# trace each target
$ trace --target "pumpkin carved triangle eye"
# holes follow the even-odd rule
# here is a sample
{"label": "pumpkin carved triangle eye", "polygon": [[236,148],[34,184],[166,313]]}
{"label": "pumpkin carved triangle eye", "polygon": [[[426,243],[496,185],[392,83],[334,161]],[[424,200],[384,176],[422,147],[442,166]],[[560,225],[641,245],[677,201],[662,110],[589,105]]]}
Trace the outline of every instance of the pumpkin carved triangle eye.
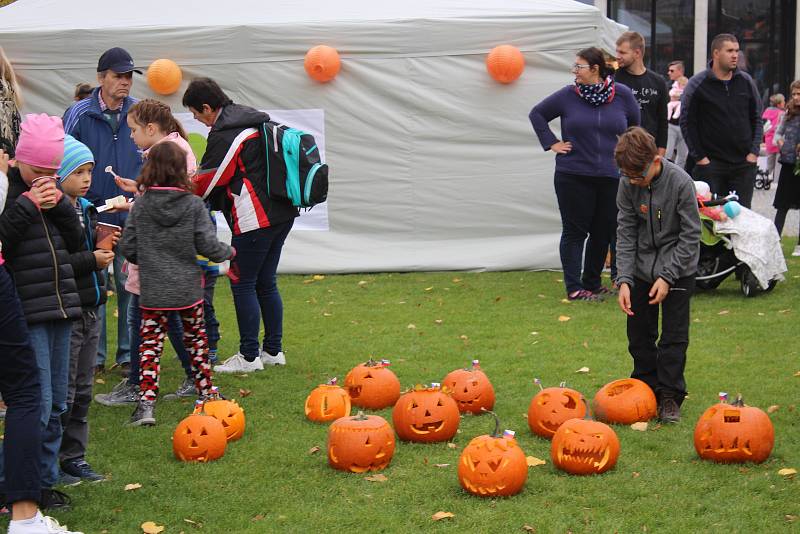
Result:
{"label": "pumpkin carved triangle eye", "polygon": [[208,435],[207,430],[203,427],[200,434],[202,436],[206,436]]}
{"label": "pumpkin carved triangle eye", "polygon": [[490,460],[487,462],[490,468],[493,472],[496,472],[500,466],[502,462],[502,459],[498,459],[494,461]]}
{"label": "pumpkin carved triangle eye", "polygon": [[371,372],[367,372],[365,376],[363,377],[366,379],[371,379],[374,377],[371,374]]}
{"label": "pumpkin carved triangle eye", "polygon": [[440,398],[437,402],[437,406],[441,406],[440,407],[444,405],[441,399]]}
{"label": "pumpkin carved triangle eye", "polygon": [[412,400],[411,407],[413,409],[418,407],[418,406],[417,402]]}

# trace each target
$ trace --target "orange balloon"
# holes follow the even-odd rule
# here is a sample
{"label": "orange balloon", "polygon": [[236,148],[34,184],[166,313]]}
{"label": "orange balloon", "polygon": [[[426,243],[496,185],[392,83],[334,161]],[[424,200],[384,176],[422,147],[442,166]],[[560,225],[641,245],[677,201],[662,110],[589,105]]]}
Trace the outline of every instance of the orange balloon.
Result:
{"label": "orange balloon", "polygon": [[304,67],[309,77],[319,82],[325,83],[333,79],[339,72],[341,65],[340,57],[336,49],[325,45],[320,45],[312,48],[307,52],[304,62]]}
{"label": "orange balloon", "polygon": [[523,72],[525,65],[525,60],[521,51],[516,47],[509,45],[501,45],[492,49],[486,58],[486,68],[492,78],[501,83],[507,84],[516,80]]}
{"label": "orange balloon", "polygon": [[180,68],[174,61],[167,59],[157,59],[148,67],[146,75],[148,83],[152,90],[157,93],[163,95],[168,95],[176,92],[180,87],[182,79],[182,72]]}

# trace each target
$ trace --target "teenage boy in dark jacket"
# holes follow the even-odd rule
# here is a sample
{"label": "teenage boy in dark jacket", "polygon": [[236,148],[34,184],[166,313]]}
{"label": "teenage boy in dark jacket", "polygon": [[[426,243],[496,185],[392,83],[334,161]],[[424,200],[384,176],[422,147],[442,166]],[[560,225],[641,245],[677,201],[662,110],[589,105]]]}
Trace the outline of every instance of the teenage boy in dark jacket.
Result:
{"label": "teenage boy in dark jacket", "polygon": [[[679,422],[680,406],[686,394],[684,372],[688,343],[690,306],[699,255],[700,221],[693,182],[684,171],[658,154],[653,138],[643,128],[633,127],[621,136],[615,150],[615,158],[621,172],[617,201],[617,262],[619,290],[618,303],[627,316],[627,332],[634,368],[631,376],[647,383],[656,394],[659,418],[664,422]],[[661,336],[658,340],[659,306],[663,315]]]}
{"label": "teenage boy in dark jacket", "polygon": [[94,162],[93,155],[86,145],[67,135],[65,139],[64,158],[57,173],[62,191],[78,215],[83,230],[84,244],[81,250],[71,254],[70,259],[74,272],[82,310],[81,317],[73,322],[70,343],[69,377],[67,399],[67,409],[62,419],[64,428],[59,457],[62,472],[62,481],[75,483],[81,480],[100,481],[106,479],[92,469],[85,458],[89,434],[88,413],[92,398],[93,377],[101,323],[98,313],[98,307],[107,301],[103,271],[114,258],[114,253],[110,250],[96,249],[96,239],[97,211],[91,203],[83,197],[90,187]]}
{"label": "teenage boy in dark jacket", "polygon": [[680,126],[691,156],[697,163],[692,173],[695,179],[708,182],[713,193],[724,195],[735,190],[742,206],[751,207],[757,162],[763,130],[761,100],[752,78],[746,73],[738,69],[739,43],[732,34],[719,34],[713,40],[711,46],[712,59],[708,69],[692,77],[684,91],[681,100]]}
{"label": "teenage boy in dark jacket", "polygon": [[40,370],[41,398],[41,474],[43,504],[66,504],[66,496],[52,489],[59,479],[58,456],[62,433],[61,415],[66,409],[71,322],[81,316],[81,308],[69,255],[82,247],[82,231],[76,212],[64,195],[57,189],[54,174],[60,165],[64,150],[64,134],[60,118],[41,115],[27,115],[22,125],[16,152],[16,167],[8,170],[9,188],[4,210],[0,218],[0,239],[3,254],[20,298],[37,364]]}

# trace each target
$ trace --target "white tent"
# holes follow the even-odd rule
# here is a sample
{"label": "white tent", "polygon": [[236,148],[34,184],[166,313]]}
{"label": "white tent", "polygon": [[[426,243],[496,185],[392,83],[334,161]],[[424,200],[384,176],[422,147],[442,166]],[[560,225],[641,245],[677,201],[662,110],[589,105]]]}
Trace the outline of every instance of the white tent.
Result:
{"label": "white tent", "polygon": [[[145,0],[119,5],[102,0],[21,0],[0,10],[0,40],[22,80],[26,110],[61,114],[70,101],[75,83],[94,80],[97,59],[104,49],[119,45],[129,50],[139,66],[164,57],[177,61],[184,73],[183,89],[165,99],[175,112],[184,111],[179,102],[189,78],[206,75],[217,80],[234,101],[267,110],[322,110],[327,163],[331,166],[331,183],[326,215],[327,230],[293,230],[285,248],[281,266],[283,272],[335,272],[429,270],[527,269],[557,267],[560,226],[552,184],[553,157],[540,149],[527,117],[531,106],[572,79],[568,70],[578,49],[599,44],[610,51],[621,28],[601,15],[597,9],[571,0],[492,0],[405,0],[401,2],[296,0],[265,2],[258,0]],[[502,85],[489,78],[484,65],[487,52],[501,43],[517,46],[526,55],[526,70],[514,84]],[[319,43],[334,46],[343,57],[339,77],[324,85],[310,80],[302,67],[306,50]],[[133,96],[153,97],[144,79],[136,78]]]}

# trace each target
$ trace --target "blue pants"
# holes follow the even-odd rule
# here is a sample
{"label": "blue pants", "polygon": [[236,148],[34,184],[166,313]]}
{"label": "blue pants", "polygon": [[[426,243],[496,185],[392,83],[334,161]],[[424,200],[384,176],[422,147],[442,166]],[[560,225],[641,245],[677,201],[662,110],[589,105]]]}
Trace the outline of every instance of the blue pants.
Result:
{"label": "blue pants", "polygon": [[41,392],[35,356],[29,342],[28,330],[16,289],[5,267],[0,266],[0,392],[7,407],[5,422],[5,435],[0,448],[0,492],[5,493],[7,503],[26,500],[39,501],[41,486],[41,430],[39,425],[41,410]]}
{"label": "blue pants", "polygon": [[559,248],[567,294],[581,289],[596,290],[601,286],[601,274],[609,247],[614,245],[616,229],[616,195],[618,187],[618,178],[573,175],[556,171],[554,179],[555,190],[562,221],[562,233]]}
{"label": "blue pants", "polygon": [[286,223],[250,231],[232,238],[232,245],[236,250],[236,255],[232,262],[232,267],[239,270],[239,282],[231,284],[232,293],[240,336],[240,352],[245,358],[252,359],[260,355],[258,337],[262,319],[265,331],[263,350],[274,355],[282,350],[282,337],[283,305],[277,285],[276,273],[283,245],[293,225],[292,220]]}
{"label": "blue pants", "polygon": [[[127,314],[129,306],[130,294],[124,288],[128,273],[123,273],[123,265],[124,259],[120,254],[116,254],[113,261],[114,271],[113,277],[117,299],[118,316],[117,321],[117,345],[115,361],[119,364],[130,362],[130,340],[128,330]],[[107,334],[106,305],[101,305],[98,311],[101,320],[100,335],[97,357],[97,365],[105,365],[107,357]],[[104,272],[106,280],[109,280],[107,268]]]}
{"label": "blue pants", "polygon": [[[139,347],[141,343],[140,327],[142,318],[141,309],[139,305],[139,295],[130,294],[129,308],[127,313],[129,334],[132,349],[130,362],[131,366],[127,384],[139,386],[140,382],[139,374],[140,370],[140,360]],[[183,327],[180,315],[177,311],[173,311],[168,314],[167,335],[188,378],[193,378],[190,359],[183,343]]]}

